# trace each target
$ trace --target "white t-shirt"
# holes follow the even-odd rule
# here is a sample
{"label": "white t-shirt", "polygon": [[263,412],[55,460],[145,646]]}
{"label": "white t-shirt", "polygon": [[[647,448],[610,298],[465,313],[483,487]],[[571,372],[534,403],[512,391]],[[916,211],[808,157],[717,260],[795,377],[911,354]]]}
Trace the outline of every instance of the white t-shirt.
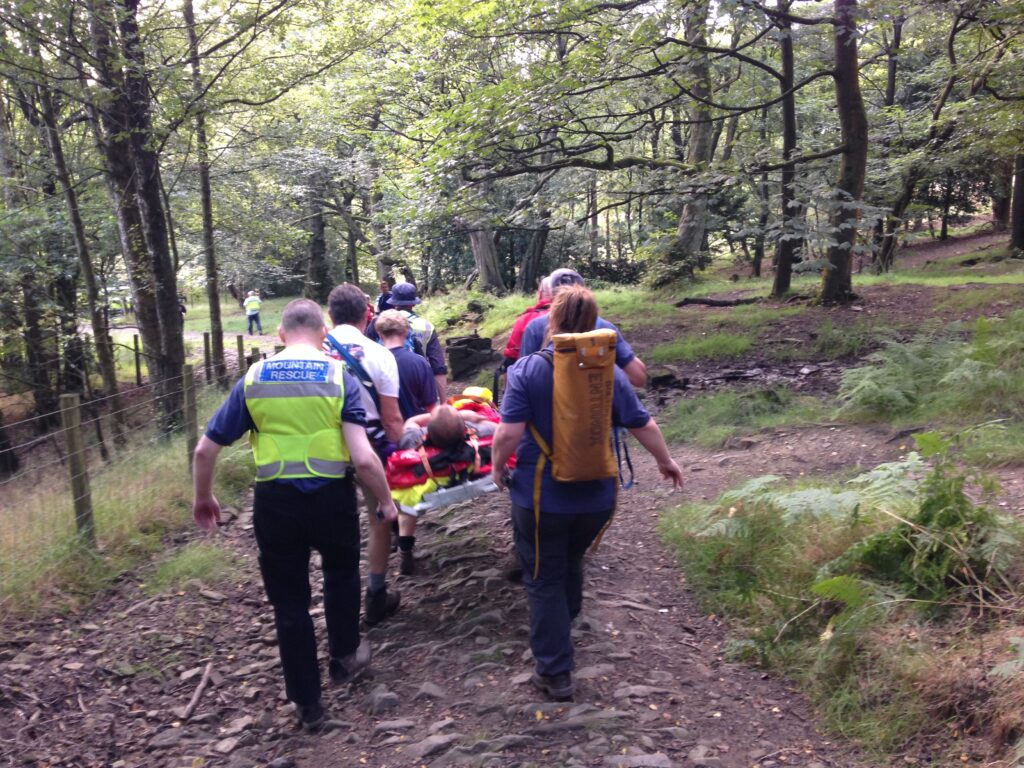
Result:
{"label": "white t-shirt", "polygon": [[[352,345],[350,351],[354,358],[359,361],[373,383],[378,395],[397,398],[399,391],[399,377],[397,363],[393,354],[383,346],[369,339],[354,326],[343,323],[330,331],[330,336],[342,344]],[[380,420],[380,415],[371,395],[365,389],[360,381],[362,399],[368,421]],[[324,350],[329,356],[341,360],[340,354],[325,339]],[[348,371],[356,378],[354,372]]]}

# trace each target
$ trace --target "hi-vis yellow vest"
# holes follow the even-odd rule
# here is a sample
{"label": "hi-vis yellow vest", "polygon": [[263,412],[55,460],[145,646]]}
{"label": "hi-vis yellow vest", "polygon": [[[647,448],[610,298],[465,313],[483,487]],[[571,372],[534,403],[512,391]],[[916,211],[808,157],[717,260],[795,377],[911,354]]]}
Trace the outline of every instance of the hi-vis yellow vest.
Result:
{"label": "hi-vis yellow vest", "polygon": [[254,312],[259,312],[261,307],[261,299],[255,296],[250,296],[245,299],[244,304],[244,308],[247,313]]}
{"label": "hi-vis yellow vest", "polygon": [[414,336],[419,339],[424,355],[426,354],[426,347],[434,332],[434,327],[427,319],[407,310],[402,310],[402,314],[410,322],[410,339]]}
{"label": "hi-vis yellow vest", "polygon": [[344,403],[343,366],[332,360],[283,359],[273,358],[255,363],[246,374],[244,388],[246,404],[257,428],[249,434],[256,465],[257,481],[318,477],[341,478],[347,474],[350,458],[341,427],[341,413]]}

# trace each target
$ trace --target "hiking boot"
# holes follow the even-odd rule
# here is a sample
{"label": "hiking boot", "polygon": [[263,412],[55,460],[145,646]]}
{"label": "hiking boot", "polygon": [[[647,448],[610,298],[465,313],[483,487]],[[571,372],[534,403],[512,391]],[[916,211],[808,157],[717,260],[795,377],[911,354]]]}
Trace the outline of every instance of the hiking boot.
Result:
{"label": "hiking boot", "polygon": [[534,672],[531,678],[531,683],[539,690],[555,701],[571,701],[574,694],[574,685],[572,681],[571,673],[563,673],[551,676],[547,676]]}
{"label": "hiking boot", "polygon": [[506,564],[503,569],[503,573],[506,580],[513,583],[521,583],[523,579],[523,569],[520,560],[514,555]]}
{"label": "hiking boot", "polygon": [[399,570],[401,575],[410,576],[414,575],[416,570],[415,562],[412,550],[402,550],[400,553],[400,568]]}
{"label": "hiking boot", "polygon": [[374,626],[382,622],[397,612],[400,602],[400,593],[396,590],[389,591],[386,587],[372,593],[368,589],[366,594],[365,619],[367,626]]}
{"label": "hiking boot", "polygon": [[372,655],[370,645],[366,639],[362,639],[358,647],[354,653],[340,657],[331,657],[329,661],[329,673],[332,681],[337,684],[342,684],[353,680],[364,672],[368,668]]}
{"label": "hiking boot", "polygon": [[299,718],[299,725],[302,730],[311,733],[316,733],[322,731],[327,721],[327,716],[320,700],[310,705],[297,705],[297,710]]}

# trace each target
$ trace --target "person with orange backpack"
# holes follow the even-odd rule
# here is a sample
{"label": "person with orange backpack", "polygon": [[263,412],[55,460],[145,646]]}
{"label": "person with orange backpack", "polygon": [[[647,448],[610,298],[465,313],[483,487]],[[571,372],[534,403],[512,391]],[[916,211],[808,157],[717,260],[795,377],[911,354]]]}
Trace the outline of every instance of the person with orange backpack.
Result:
{"label": "person with orange backpack", "polygon": [[[683,473],[670,455],[659,427],[639,401],[624,371],[615,365],[616,333],[610,329],[596,330],[597,305],[591,292],[579,285],[569,285],[558,291],[549,314],[551,343],[539,352],[523,358],[509,369],[506,392],[502,400],[501,420],[492,445],[492,481],[510,492],[515,549],[521,563],[530,611],[530,642],[536,665],[531,681],[535,687],[556,701],[571,700],[575,692],[572,676],[575,657],[569,627],[583,605],[583,555],[609,524],[616,504],[616,462],[612,450],[613,428],[626,428],[656,460],[662,476],[680,489]],[[506,463],[515,455],[516,469],[507,476]]]}

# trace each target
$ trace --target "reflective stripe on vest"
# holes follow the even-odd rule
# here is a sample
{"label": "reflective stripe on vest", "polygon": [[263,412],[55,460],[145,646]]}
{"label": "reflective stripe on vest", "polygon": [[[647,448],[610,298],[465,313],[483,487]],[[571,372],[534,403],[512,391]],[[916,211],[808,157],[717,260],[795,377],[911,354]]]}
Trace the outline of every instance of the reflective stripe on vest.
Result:
{"label": "reflective stripe on vest", "polygon": [[344,403],[343,366],[334,360],[298,360],[271,358],[253,365],[246,374],[244,389],[246,404],[256,426],[250,436],[256,467],[256,481],[318,477],[338,479],[347,475],[350,457],[341,429],[341,413]]}

